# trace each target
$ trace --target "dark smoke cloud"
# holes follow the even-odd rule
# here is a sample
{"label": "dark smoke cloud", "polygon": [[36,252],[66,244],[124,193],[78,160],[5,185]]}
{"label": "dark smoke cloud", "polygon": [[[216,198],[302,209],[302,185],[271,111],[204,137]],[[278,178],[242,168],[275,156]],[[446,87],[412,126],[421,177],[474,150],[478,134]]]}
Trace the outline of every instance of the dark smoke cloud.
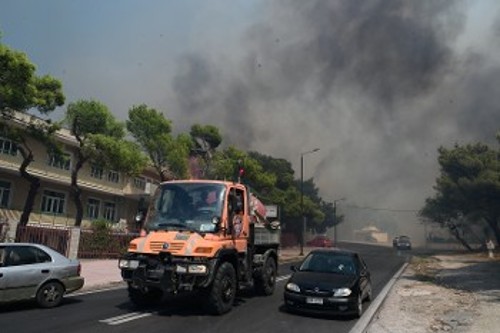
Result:
{"label": "dark smoke cloud", "polygon": [[[215,124],[223,131],[225,143],[290,160],[298,170],[300,153],[320,146],[320,152],[307,156],[304,174],[306,178],[313,176],[326,199],[345,197],[351,202],[366,206],[420,209],[426,196],[430,196],[437,173],[436,151],[439,146],[478,140],[493,142],[500,123],[499,64],[494,57],[500,44],[483,49],[467,49],[471,37],[464,37],[469,7],[462,1],[405,1],[391,0],[363,1],[359,0],[313,1],[263,1],[260,8],[262,19],[247,30],[237,47],[186,56],[173,84],[178,106],[178,116],[187,125],[196,122]],[[491,27],[491,37],[498,41],[499,23]]]}

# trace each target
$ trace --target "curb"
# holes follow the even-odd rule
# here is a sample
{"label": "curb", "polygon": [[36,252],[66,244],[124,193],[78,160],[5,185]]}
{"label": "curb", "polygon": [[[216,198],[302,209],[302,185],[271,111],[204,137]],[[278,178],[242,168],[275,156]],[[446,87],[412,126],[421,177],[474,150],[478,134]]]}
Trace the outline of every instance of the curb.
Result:
{"label": "curb", "polygon": [[376,298],[369,306],[369,307],[349,332],[350,333],[366,333],[374,317],[378,311],[395,283],[401,275],[405,270],[409,264],[406,262],[395,274],[391,279],[385,286],[380,293]]}

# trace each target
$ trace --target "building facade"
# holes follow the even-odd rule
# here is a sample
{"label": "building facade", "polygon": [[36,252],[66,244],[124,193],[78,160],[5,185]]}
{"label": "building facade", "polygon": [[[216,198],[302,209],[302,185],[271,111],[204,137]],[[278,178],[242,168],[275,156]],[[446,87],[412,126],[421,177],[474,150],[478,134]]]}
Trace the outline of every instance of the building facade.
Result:
{"label": "building facade", "polygon": [[[78,175],[78,183],[82,191],[82,201],[84,208],[84,216],[81,227],[88,227],[96,220],[105,220],[126,229],[134,226],[134,218],[139,208],[146,202],[158,183],[158,177],[152,169],[145,170],[140,176],[130,177],[114,170],[105,169],[98,165],[88,162],[83,166]],[[40,179],[41,183],[29,221],[30,224],[44,224],[60,226],[74,226],[76,210],[71,194],[71,172],[75,159],[78,143],[68,130],[62,129],[56,135],[57,140],[62,144],[65,158],[59,158],[51,154],[43,144],[33,139],[27,141],[34,154],[34,160],[29,166],[27,171]],[[19,221],[24,207],[30,183],[20,176],[19,169],[23,159],[16,143],[0,134],[0,219],[11,221]],[[24,126],[33,121],[43,121],[24,114],[16,114],[9,122],[9,126]]]}

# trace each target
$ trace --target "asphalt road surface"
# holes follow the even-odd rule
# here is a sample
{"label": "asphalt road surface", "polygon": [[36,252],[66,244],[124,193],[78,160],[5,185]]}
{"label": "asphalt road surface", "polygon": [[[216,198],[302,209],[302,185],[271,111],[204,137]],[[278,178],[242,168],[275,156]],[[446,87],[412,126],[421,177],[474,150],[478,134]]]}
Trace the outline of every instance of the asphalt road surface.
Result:
{"label": "asphalt road surface", "polygon": [[[30,303],[19,303],[0,306],[0,329],[1,333],[20,332],[140,332],[194,332],[235,333],[284,332],[288,333],[299,332],[334,332],[338,333],[349,332],[358,320],[350,318],[289,314],[283,310],[283,290],[285,282],[290,273],[290,264],[279,266],[278,281],[274,295],[266,297],[258,297],[248,293],[239,295],[235,306],[231,312],[222,316],[212,316],[204,313],[199,301],[191,295],[185,295],[166,300],[160,307],[138,310],[129,302],[126,290],[122,288],[108,291],[67,297],[62,306],[52,309],[40,309]],[[395,251],[391,248],[357,244],[341,244],[343,247],[358,251],[362,254],[372,274],[373,294],[375,298],[407,259],[405,253]],[[371,304],[365,303],[365,311]]]}

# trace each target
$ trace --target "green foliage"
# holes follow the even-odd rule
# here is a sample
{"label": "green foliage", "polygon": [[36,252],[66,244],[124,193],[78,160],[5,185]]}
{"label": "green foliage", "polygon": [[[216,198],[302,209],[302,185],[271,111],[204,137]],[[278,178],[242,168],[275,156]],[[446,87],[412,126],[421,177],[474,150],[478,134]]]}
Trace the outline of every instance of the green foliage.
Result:
{"label": "green foliage", "polygon": [[276,176],[273,174],[264,170],[261,164],[256,160],[248,155],[246,152],[239,150],[233,146],[231,146],[213,156],[213,167],[211,171],[211,178],[231,180],[238,181],[238,167],[240,163],[245,170],[242,182],[250,186],[260,193],[268,192],[276,184]]}
{"label": "green foliage", "polygon": [[47,75],[40,77],[35,77],[34,82],[36,89],[36,93],[34,97],[32,106],[37,108],[41,113],[46,114],[52,111],[57,107],[63,105],[65,101],[65,97],[62,91],[62,84],[60,81],[53,78]]}
{"label": "green foliage", "polygon": [[500,214],[500,167],[500,153],[481,143],[463,145],[456,145],[451,149],[440,147],[438,161],[441,168],[441,172],[434,188],[436,192],[435,196],[426,200],[426,204],[420,212],[421,216],[428,218],[442,225],[451,225],[456,228],[456,219],[468,223],[475,223],[481,219],[487,222],[499,242],[500,240],[500,231],[498,225]]}
{"label": "green foliage", "polygon": [[62,86],[61,82],[49,76],[38,77],[35,75],[36,67],[28,58],[26,54],[12,49],[0,43],[0,111],[4,114],[13,110],[22,112],[32,108],[36,108],[42,113],[47,113],[64,104],[65,97],[62,91]]}
{"label": "green foliage", "polygon": [[257,160],[262,167],[267,172],[274,174],[276,179],[276,188],[284,190],[289,187],[293,185],[294,177],[294,172],[292,166],[290,162],[284,159],[280,159],[274,158],[270,156],[264,155],[257,152],[249,152],[249,156],[254,159]]}
{"label": "green foliage", "polygon": [[82,230],[79,247],[79,253],[87,258],[104,258],[119,257],[126,252],[128,243],[133,236],[129,236],[124,239],[123,235],[115,234],[113,231],[112,226],[107,220],[97,220],[92,223],[90,230]]}
{"label": "green foliage", "polygon": [[106,251],[110,246],[112,242],[112,230],[110,225],[107,221],[103,220],[97,220],[93,222],[91,228],[91,232],[86,235],[86,237],[81,239],[82,244],[80,245],[85,247],[87,251],[94,253],[98,253]]}
{"label": "green foliage", "polygon": [[175,178],[181,179],[189,177],[188,170],[188,157],[191,150],[192,144],[191,137],[186,134],[180,134],[173,140],[172,140],[168,150],[167,157],[169,168]]}
{"label": "green foliage", "polygon": [[123,124],[117,121],[113,115],[103,103],[93,100],[80,100],[70,104],[67,109],[66,115],[64,121],[69,127],[71,132],[75,137],[79,144],[78,150],[76,156],[76,162],[71,173],[71,188],[76,208],[75,226],[80,226],[83,216],[83,208],[81,200],[81,191],[78,182],[78,176],[79,172],[85,163],[92,161],[104,168],[111,169],[118,172],[123,172],[132,175],[138,174],[145,168],[147,161],[137,145],[131,142],[124,140],[125,132]]}
{"label": "green foliage", "polygon": [[206,150],[212,151],[218,147],[222,143],[222,138],[218,128],[214,126],[208,125],[203,126],[198,124],[196,124],[191,127],[190,136],[194,139],[196,148]]}
{"label": "green foliage", "polygon": [[100,134],[93,134],[88,137],[89,144],[85,148],[85,155],[90,156],[93,161],[102,166],[106,166],[114,170],[118,170],[132,176],[140,174],[148,163],[147,157],[143,153],[139,146],[133,142],[122,140],[118,140],[115,138]]}
{"label": "green foliage", "polygon": [[173,178],[185,178],[188,174],[188,158],[193,144],[191,139],[188,135],[182,134],[175,138],[171,134],[172,126],[171,121],[165,118],[163,114],[154,109],[143,104],[141,105],[132,107],[129,111],[129,118],[126,123],[127,129],[150,158],[152,164],[157,171],[161,179],[165,180]]}
{"label": "green foliage", "polygon": [[113,115],[103,103],[95,100],[79,100],[68,105],[66,116],[64,121],[69,127],[72,134],[83,140],[88,136],[92,134],[99,134],[107,136],[111,138],[121,139],[125,136],[124,125],[118,122]]}
{"label": "green foliage", "polygon": [[31,109],[37,109],[40,113],[45,115],[64,104],[65,97],[62,91],[62,85],[60,81],[47,75],[40,77],[35,75],[36,67],[23,52],[12,50],[0,42],[0,125],[4,130],[3,135],[16,142],[23,159],[19,167],[20,175],[30,183],[30,188],[26,196],[23,213],[18,224],[24,225],[28,223],[40,182],[39,177],[31,173],[28,167],[34,160],[32,148],[28,143],[28,137],[32,137],[37,141],[46,145],[49,150],[60,153],[60,149],[53,137],[54,132],[58,129],[57,125],[38,119],[30,118],[27,128],[13,128],[8,122],[18,116],[17,112],[23,113]]}

